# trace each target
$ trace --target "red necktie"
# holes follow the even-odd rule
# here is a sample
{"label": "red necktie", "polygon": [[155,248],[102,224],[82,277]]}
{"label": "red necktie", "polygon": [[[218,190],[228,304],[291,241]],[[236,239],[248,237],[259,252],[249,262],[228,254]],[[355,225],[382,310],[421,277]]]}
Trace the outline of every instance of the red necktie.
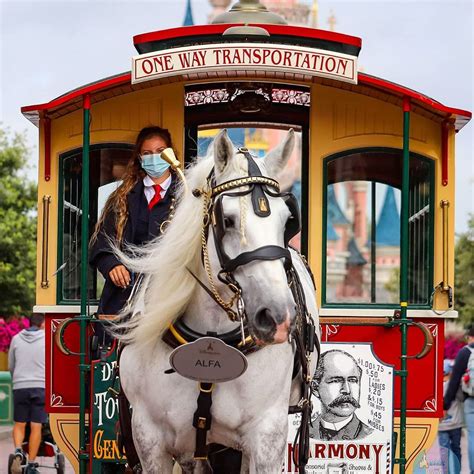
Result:
{"label": "red necktie", "polygon": [[158,184],[154,184],[153,186],[155,193],[148,205],[148,209],[151,210],[161,199],[161,194],[160,194],[162,189],[160,185]]}

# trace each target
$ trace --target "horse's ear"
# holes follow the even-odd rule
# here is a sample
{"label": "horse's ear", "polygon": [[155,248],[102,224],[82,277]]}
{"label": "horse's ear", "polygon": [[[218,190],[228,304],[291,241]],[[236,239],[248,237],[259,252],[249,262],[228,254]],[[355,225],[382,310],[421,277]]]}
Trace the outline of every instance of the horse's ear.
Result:
{"label": "horse's ear", "polygon": [[222,173],[226,167],[232,157],[234,152],[233,147],[232,141],[229,139],[228,134],[226,129],[222,129],[214,140],[214,154],[215,168],[218,173]]}
{"label": "horse's ear", "polygon": [[295,137],[294,130],[290,129],[284,140],[275,148],[269,152],[266,156],[264,160],[265,165],[268,175],[273,177],[277,176],[280,171],[284,168],[288,161],[293,151],[294,146],[295,142]]}

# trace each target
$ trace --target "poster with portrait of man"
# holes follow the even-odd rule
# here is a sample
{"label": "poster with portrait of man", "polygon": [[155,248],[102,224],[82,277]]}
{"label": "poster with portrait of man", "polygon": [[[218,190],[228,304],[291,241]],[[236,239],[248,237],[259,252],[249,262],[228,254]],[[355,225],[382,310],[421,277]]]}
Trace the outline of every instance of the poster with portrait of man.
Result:
{"label": "poster with portrait of man", "polygon": [[[306,473],[311,474],[353,474],[363,472],[375,474],[391,473],[393,418],[393,367],[382,362],[373,354],[372,345],[368,343],[323,343],[321,347],[321,355],[313,381],[313,413],[310,434],[311,439],[310,456]],[[288,450],[284,472],[288,473],[297,472],[292,459],[294,435],[299,424],[299,415],[290,415],[289,420]]]}

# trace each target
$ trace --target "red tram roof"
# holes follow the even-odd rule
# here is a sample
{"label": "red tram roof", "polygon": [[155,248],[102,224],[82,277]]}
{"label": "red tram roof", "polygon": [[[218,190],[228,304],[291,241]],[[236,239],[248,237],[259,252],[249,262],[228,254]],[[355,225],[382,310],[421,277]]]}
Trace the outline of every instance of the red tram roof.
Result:
{"label": "red tram roof", "polygon": [[[133,37],[135,47],[140,54],[154,50],[153,45],[161,43],[175,43],[181,39],[192,41],[197,39],[201,42],[207,37],[220,37],[222,40],[222,34],[231,27],[236,26],[243,26],[240,24],[213,24],[211,25],[201,25],[175,28],[140,34]],[[358,55],[362,45],[361,38],[339,33],[318,29],[296,26],[252,23],[247,26],[254,26],[263,28],[269,32],[271,36],[268,38],[283,36],[299,40],[306,39],[312,41],[321,41],[353,47]],[[230,37],[225,37],[226,41],[230,41]]]}
{"label": "red tram roof", "polygon": [[[82,108],[82,99],[85,94],[91,94],[91,102],[95,103],[109,98],[152,86],[156,83],[153,81],[131,85],[131,72],[127,72],[96,81],[75,89],[60,96],[47,103],[25,106],[20,109],[23,115],[34,124],[38,126],[40,116],[47,113],[53,118],[58,117]],[[372,96],[372,92],[380,91],[400,100],[405,96],[409,97],[415,105],[442,118],[453,118],[455,122],[455,127],[458,132],[472,117],[472,113],[461,109],[449,107],[421,93],[392,82],[363,73],[359,73],[357,85],[341,83],[342,88]],[[337,81],[317,78],[317,81],[327,85],[334,85]]]}
{"label": "red tram roof", "polygon": [[[349,84],[334,80],[316,77],[311,81],[360,93],[398,104],[406,96],[412,99],[414,110],[429,116],[434,115],[440,119],[454,119],[456,130],[460,130],[472,117],[471,112],[446,106],[420,93],[386,80],[362,73],[358,74],[358,84]],[[47,103],[22,107],[21,112],[33,123],[38,125],[40,116],[46,114],[53,119],[82,108],[82,97],[86,94],[90,94],[92,104],[109,98],[156,85],[159,81],[153,81],[131,84],[131,72],[127,72],[97,81],[70,91]],[[167,48],[192,44],[215,43],[217,38],[222,42],[242,41],[242,35],[222,36],[225,30],[234,25],[228,24],[218,24],[175,28],[142,34],[134,36],[134,45],[140,54]],[[258,37],[260,41],[276,42],[281,41],[298,44],[309,44],[314,47],[343,52],[358,56],[362,43],[361,39],[353,36],[316,29],[283,25],[254,24],[267,30],[271,36],[262,38]],[[167,83],[187,78],[162,78],[160,83]],[[278,78],[274,77],[273,82],[279,82]],[[211,80],[217,80],[214,76]]]}

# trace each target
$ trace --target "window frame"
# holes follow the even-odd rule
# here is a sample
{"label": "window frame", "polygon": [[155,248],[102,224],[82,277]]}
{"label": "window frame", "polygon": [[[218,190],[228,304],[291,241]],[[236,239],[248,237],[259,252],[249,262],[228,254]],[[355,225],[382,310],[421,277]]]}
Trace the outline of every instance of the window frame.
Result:
{"label": "window frame", "polygon": [[[328,176],[328,166],[331,161],[350,155],[361,153],[399,153],[403,160],[403,148],[381,147],[364,147],[346,150],[329,155],[323,159],[323,196],[322,207],[323,211],[322,220],[322,234],[323,238],[322,243],[322,259],[321,304],[322,308],[326,308],[353,309],[357,308],[370,309],[398,309],[401,305],[394,303],[335,303],[326,301],[327,261],[327,198]],[[435,159],[431,157],[410,151],[410,158],[416,158],[428,163],[429,169],[429,179],[430,191],[429,195],[430,209],[429,243],[428,247],[429,257],[428,261],[429,265],[427,284],[428,295],[432,295],[434,288],[434,235],[435,213],[435,176],[436,172]],[[426,304],[412,304],[408,303],[409,308],[414,309],[432,309],[432,296]],[[400,252],[401,254],[402,243],[400,240]],[[379,182],[383,185],[388,183]]]}
{"label": "window frame", "polygon": [[[59,180],[58,185],[58,223],[57,246],[57,268],[63,265],[64,221],[64,179],[63,160],[79,154],[82,162],[82,154],[83,146],[66,151],[58,153]],[[63,299],[63,269],[56,274],[56,304],[61,306],[80,305],[80,299]],[[119,142],[108,142],[89,145],[89,153],[109,148],[127,150],[133,151],[135,146],[133,143]],[[100,297],[96,299],[88,299],[89,303],[94,305],[98,304]],[[89,228],[90,234],[93,229]],[[89,263],[87,262],[88,268]]]}

